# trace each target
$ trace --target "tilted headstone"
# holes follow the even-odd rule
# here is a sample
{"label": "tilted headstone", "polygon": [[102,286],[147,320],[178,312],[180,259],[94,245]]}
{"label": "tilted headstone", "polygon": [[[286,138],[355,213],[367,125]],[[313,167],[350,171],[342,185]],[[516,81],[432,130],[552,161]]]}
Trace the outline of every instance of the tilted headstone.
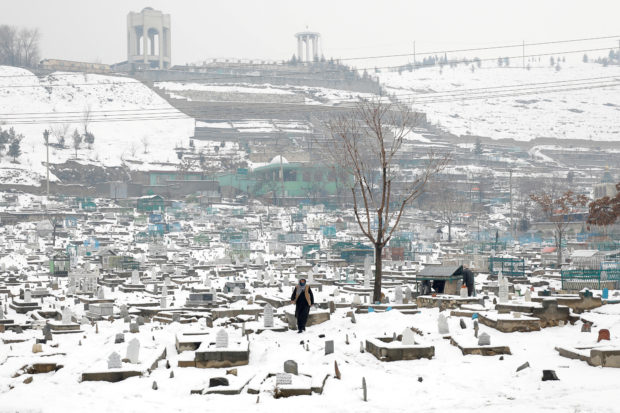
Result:
{"label": "tilted headstone", "polygon": [[478,340],[478,345],[480,346],[489,345],[491,344],[490,337],[487,333],[483,332],[483,333],[479,335]]}
{"label": "tilted headstone", "polygon": [[438,322],[437,320],[438,326],[438,330],[439,334],[449,334],[449,328],[446,316],[444,314],[440,313],[438,317]]}
{"label": "tilted headstone", "polygon": [[109,355],[108,360],[108,369],[122,368],[122,364],[121,359],[119,354],[115,352],[114,352]]}
{"label": "tilted headstone", "polygon": [[402,345],[415,345],[416,343],[415,338],[415,334],[410,328],[406,328],[403,332],[402,335],[402,339],[401,341]]}
{"label": "tilted headstone", "polygon": [[126,356],[126,359],[128,359],[130,363],[135,364],[139,363],[139,356],[140,344],[138,339],[137,338],[133,338],[128,344]]}
{"label": "tilted headstone", "polygon": [[284,372],[287,373],[297,375],[298,373],[298,364],[293,360],[289,360],[284,362]]}
{"label": "tilted headstone", "polygon": [[265,329],[266,328],[272,328],[274,325],[273,312],[273,308],[269,303],[265,305],[263,316],[264,324]]}
{"label": "tilted headstone", "polygon": [[227,348],[228,346],[228,335],[224,329],[220,329],[217,334],[216,337],[216,348]]}

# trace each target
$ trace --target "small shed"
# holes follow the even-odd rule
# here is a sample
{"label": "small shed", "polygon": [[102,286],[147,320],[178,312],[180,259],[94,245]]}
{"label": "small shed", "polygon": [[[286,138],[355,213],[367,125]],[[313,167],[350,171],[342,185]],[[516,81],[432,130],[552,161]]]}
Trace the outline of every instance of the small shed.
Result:
{"label": "small shed", "polygon": [[463,266],[426,265],[416,276],[416,282],[418,285],[418,290],[421,295],[427,295],[435,292],[440,294],[459,295],[461,287],[463,283]]}
{"label": "small shed", "polygon": [[137,210],[140,212],[145,212],[164,211],[164,200],[162,196],[156,195],[150,195],[146,196],[143,196],[137,199]]}

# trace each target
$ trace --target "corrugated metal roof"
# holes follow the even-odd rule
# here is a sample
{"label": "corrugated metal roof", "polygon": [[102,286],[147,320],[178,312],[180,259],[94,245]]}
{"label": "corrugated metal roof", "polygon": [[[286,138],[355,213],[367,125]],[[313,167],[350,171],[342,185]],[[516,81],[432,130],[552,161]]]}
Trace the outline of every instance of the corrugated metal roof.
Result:
{"label": "corrugated metal roof", "polygon": [[418,276],[423,277],[449,277],[460,271],[458,270],[462,270],[462,266],[444,266],[430,265],[422,269],[418,274]]}

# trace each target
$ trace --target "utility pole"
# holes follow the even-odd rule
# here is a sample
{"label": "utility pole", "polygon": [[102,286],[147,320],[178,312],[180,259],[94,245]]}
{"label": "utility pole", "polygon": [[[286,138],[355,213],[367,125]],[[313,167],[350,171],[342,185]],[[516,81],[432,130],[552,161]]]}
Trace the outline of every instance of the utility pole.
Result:
{"label": "utility pole", "polygon": [[47,177],[47,196],[49,200],[50,193],[50,189],[49,182],[50,184],[49,177],[49,135],[50,133],[46,128],[43,133],[46,147],[47,157],[46,163]]}
{"label": "utility pole", "polygon": [[512,187],[512,174],[513,172],[511,168],[509,171],[509,180],[510,200],[510,218],[511,232],[511,236],[514,242],[514,229],[513,212],[513,208]]}

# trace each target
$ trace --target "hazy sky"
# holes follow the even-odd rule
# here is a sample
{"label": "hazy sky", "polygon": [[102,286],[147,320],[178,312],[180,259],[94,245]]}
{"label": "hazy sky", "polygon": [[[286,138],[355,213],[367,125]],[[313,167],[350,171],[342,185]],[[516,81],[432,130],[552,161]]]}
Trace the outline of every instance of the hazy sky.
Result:
{"label": "hazy sky", "polygon": [[[348,57],[411,52],[414,38],[418,52],[519,43],[613,35],[620,35],[620,1],[572,0],[401,0],[263,0],[149,0],[0,0],[0,24],[40,28],[42,57],[115,63],[126,59],[126,14],[149,6],[170,14],[172,22],[172,64],[200,61],[209,58],[238,58],[289,59],[296,51],[295,32],[308,29],[322,33],[322,50],[326,57]],[[556,45],[554,50],[619,46],[616,39],[582,44]],[[372,67],[374,61],[356,63]]]}

